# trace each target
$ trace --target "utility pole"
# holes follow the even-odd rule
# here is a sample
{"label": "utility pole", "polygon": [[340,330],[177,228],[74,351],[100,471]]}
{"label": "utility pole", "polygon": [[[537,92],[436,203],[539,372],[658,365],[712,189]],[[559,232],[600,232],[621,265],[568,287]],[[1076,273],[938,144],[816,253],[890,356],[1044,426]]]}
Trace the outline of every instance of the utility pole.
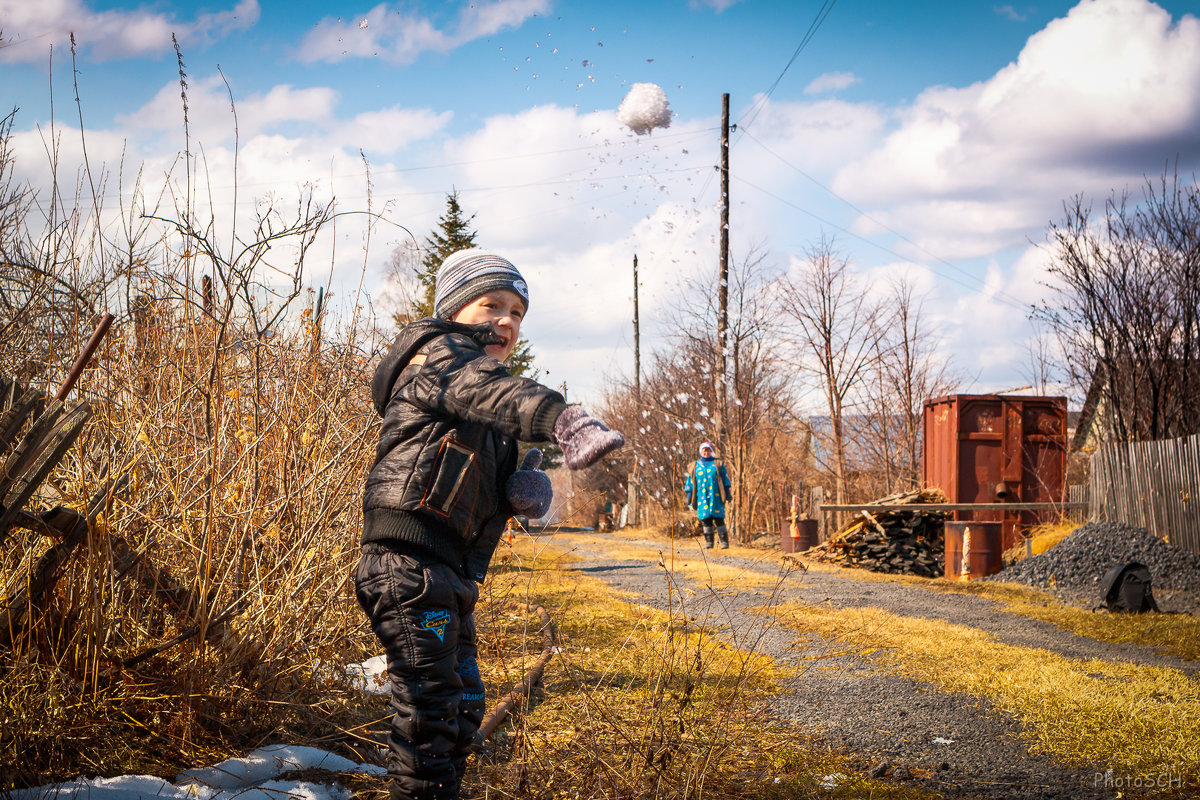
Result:
{"label": "utility pole", "polygon": [[633,255],[633,324],[635,371],[635,409],[633,427],[631,434],[633,441],[633,467],[627,494],[627,502],[631,507],[628,517],[629,524],[635,526],[639,525],[640,507],[639,445],[640,441],[639,431],[642,408],[640,370],[639,286],[638,281],[638,263],[637,254]]}
{"label": "utility pole", "polygon": [[640,357],[639,310],[638,261],[635,253],[633,259],[633,323],[635,370],[635,400],[638,405],[639,413],[641,402]]}
{"label": "utility pole", "polygon": [[[725,450],[727,445],[726,422],[728,409],[726,384],[727,370],[726,355],[728,320],[729,202],[729,93],[722,93],[721,181],[720,252],[718,343],[719,348],[717,378],[717,443],[723,458],[727,457]],[[732,520],[735,534],[738,520],[736,516]]]}
{"label": "utility pole", "polygon": [[722,97],[721,176],[721,205],[719,251],[719,271],[718,368],[717,372],[718,406],[719,411],[717,436],[719,445],[725,447],[726,385],[727,364],[726,357],[728,318],[728,272],[729,236],[729,93],[724,93]]}

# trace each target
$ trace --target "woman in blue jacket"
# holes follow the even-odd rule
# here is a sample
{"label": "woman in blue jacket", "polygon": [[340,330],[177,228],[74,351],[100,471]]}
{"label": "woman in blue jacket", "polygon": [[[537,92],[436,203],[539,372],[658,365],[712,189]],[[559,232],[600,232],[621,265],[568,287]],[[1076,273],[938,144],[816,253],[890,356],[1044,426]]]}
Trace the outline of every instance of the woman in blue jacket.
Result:
{"label": "woman in blue jacket", "polygon": [[705,442],[700,445],[700,458],[694,465],[687,478],[684,489],[688,503],[696,512],[701,525],[707,549],[712,549],[714,545],[714,532],[718,535],[721,549],[728,549],[729,545],[727,528],[724,521],[725,513],[725,503],[731,499],[731,483],[724,465],[715,461],[713,443]]}

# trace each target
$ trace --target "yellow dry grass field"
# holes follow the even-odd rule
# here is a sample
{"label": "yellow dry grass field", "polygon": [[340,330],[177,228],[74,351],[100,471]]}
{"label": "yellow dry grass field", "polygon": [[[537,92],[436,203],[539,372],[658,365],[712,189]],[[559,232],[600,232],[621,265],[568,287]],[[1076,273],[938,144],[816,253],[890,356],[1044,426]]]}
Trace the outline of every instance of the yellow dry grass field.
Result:
{"label": "yellow dry grass field", "polygon": [[1155,648],[1162,652],[1185,660],[1194,661],[1200,659],[1200,620],[1190,615],[1138,614],[1115,614],[1099,613],[1061,604],[1022,603],[1014,602],[1004,609],[1013,613],[1048,622],[1075,634],[1113,643],[1127,643]]}
{"label": "yellow dry grass field", "polygon": [[963,692],[987,699],[995,708],[1011,713],[1028,728],[1033,751],[1045,753],[1063,763],[1084,768],[1100,763],[1132,774],[1150,774],[1166,769],[1183,775],[1186,785],[1200,777],[1200,683],[1177,670],[1104,661],[1071,659],[1042,649],[1009,645],[975,628],[940,621],[907,617],[870,607],[840,610],[786,603],[777,609],[778,619],[802,634],[813,634],[875,657],[882,668],[928,683],[941,691]]}
{"label": "yellow dry grass field", "polygon": [[[671,540],[664,539],[662,545],[653,547],[616,539],[604,547],[605,557],[616,559],[634,559],[652,563],[661,562],[671,573],[678,573],[705,586],[768,589],[775,587],[790,568],[781,563],[776,553],[734,546],[727,550],[705,550],[694,537]],[[721,563],[722,556],[732,556],[755,559],[759,569],[750,569]],[[552,538],[553,547],[564,552],[572,548],[576,541],[571,534],[559,533]]]}
{"label": "yellow dry grass field", "polygon": [[[574,570],[575,558],[559,549],[570,542],[565,536],[551,541],[520,537],[499,559],[485,591],[489,614],[525,617],[515,610],[539,603],[551,612],[557,632],[557,655],[547,668],[542,689],[499,732],[504,745],[477,756],[477,771],[468,771],[468,790],[486,785],[503,796],[539,797],[776,798],[844,797],[911,798],[933,797],[916,789],[879,782],[863,776],[862,767],[809,742],[804,732],[774,722],[764,709],[786,673],[766,656],[728,647],[713,633],[721,619],[696,620],[656,610],[615,594],[607,584]],[[485,675],[500,693],[516,671],[490,669],[484,656]],[[511,639],[529,635],[511,628]],[[481,634],[494,626],[481,620]],[[520,651],[510,643],[501,650]]]}
{"label": "yellow dry grass field", "polygon": [[1081,523],[1077,521],[1064,518],[1056,522],[1036,526],[1031,529],[1031,551],[1035,556],[1046,552],[1072,533]]}
{"label": "yellow dry grass field", "polygon": [[1112,614],[1105,611],[1095,611],[1066,603],[1046,592],[1021,584],[987,581],[966,581],[911,579],[906,576],[889,576],[897,581],[922,586],[933,591],[981,596],[994,601],[1007,612],[1047,622],[1077,635],[1112,643],[1127,643],[1155,648],[1164,653],[1189,661],[1200,659],[1200,620],[1188,614]]}
{"label": "yellow dry grass field", "polygon": [[[817,634],[825,641],[816,660],[837,653],[856,652],[876,658],[881,667],[928,683],[939,691],[971,693],[1016,716],[1029,730],[1031,748],[1067,765],[1088,768],[1102,763],[1121,774],[1182,774],[1186,786],[1200,777],[1200,683],[1180,671],[1097,660],[1071,659],[1040,648],[1010,646],[975,628],[933,620],[904,617],[876,608],[843,610],[786,603],[773,608],[779,619],[801,634]],[[898,583],[931,591],[976,595],[992,600],[1005,612],[1047,622],[1068,631],[1100,641],[1150,646],[1187,661],[1200,656],[1200,623],[1191,615],[1118,615],[1094,612],[1066,603],[1045,592],[1024,585],[996,582],[934,580],[845,569],[786,557],[817,572],[839,573],[857,580]],[[778,579],[758,569],[774,570],[771,558],[756,551],[763,563],[751,571],[717,564],[718,557],[677,560],[676,572],[714,587],[765,587]],[[605,552],[613,557],[656,561],[663,549],[615,542]]]}
{"label": "yellow dry grass field", "polygon": [[[1066,603],[1049,593],[1027,585],[995,581],[933,579],[856,570],[795,556],[784,556],[786,560],[799,563],[804,569],[816,572],[852,575],[855,580],[883,583],[898,583],[931,591],[986,597],[1000,605],[1007,612],[1047,622],[1077,635],[1113,643],[1127,643],[1155,648],[1164,653],[1186,660],[1200,660],[1200,619],[1186,614],[1112,614],[1103,611],[1095,611]],[[1048,549],[1075,529],[1077,522],[1065,521],[1056,525],[1041,526],[1034,538],[1036,548]]]}

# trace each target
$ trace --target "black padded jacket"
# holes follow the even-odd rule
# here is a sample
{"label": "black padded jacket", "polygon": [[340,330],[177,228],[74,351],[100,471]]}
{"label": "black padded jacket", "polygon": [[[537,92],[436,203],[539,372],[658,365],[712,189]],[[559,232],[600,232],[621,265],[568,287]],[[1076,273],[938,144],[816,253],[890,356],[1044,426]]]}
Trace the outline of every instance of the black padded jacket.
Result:
{"label": "black padded jacket", "polygon": [[484,346],[500,342],[489,323],[468,325],[426,317],[403,328],[372,378],[373,403],[383,422],[374,462],[364,488],[364,542],[388,541],[412,545],[462,571],[467,576],[481,583],[506,521],[513,511],[505,496],[505,484],[517,467],[518,441],[551,441],[555,421],[566,405],[564,396],[530,379],[510,375],[502,363],[485,353]]}

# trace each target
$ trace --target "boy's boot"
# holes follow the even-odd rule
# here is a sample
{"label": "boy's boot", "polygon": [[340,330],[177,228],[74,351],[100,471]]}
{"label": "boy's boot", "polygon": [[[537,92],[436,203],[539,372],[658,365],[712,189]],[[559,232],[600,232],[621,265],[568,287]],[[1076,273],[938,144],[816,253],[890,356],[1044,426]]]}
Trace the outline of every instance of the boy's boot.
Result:
{"label": "boy's boot", "polygon": [[719,525],[717,528],[721,549],[729,549],[728,531],[725,525]]}

